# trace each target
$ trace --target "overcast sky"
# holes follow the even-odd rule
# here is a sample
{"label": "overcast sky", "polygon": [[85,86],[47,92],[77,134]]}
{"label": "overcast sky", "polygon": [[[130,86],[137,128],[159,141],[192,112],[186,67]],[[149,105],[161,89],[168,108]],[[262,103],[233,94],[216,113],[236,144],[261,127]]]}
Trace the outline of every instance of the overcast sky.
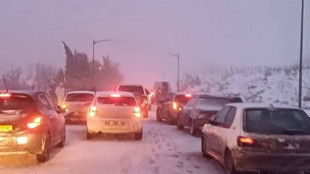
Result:
{"label": "overcast sky", "polygon": [[[250,65],[270,65],[291,64],[298,61],[299,56],[300,22],[301,0],[160,0],[55,0],[45,1],[41,0],[2,0],[0,7],[0,74],[6,71],[12,66],[24,66],[30,63],[37,62],[49,63],[64,68],[65,56],[62,41],[66,42],[70,48],[86,53],[92,58],[92,39],[111,39],[112,41],[96,45],[95,54],[97,59],[101,59],[102,55],[109,55],[112,60],[119,62],[121,70],[125,76],[126,82],[139,83],[146,83],[149,87],[154,80],[176,80],[176,59],[167,55],[168,52],[175,53],[180,53],[181,65],[181,73],[189,72],[199,74],[205,74],[211,68]],[[310,55],[310,0],[305,0],[305,16],[304,55]]]}

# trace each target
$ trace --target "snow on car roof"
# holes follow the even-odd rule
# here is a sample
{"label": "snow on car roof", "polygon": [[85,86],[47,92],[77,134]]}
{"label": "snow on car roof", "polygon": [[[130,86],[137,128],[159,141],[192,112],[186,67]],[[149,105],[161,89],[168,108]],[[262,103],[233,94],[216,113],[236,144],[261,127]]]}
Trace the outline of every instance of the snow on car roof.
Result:
{"label": "snow on car roof", "polygon": [[143,85],[139,84],[121,84],[117,87],[122,86],[134,86],[145,87]]}
{"label": "snow on car roof", "polygon": [[129,92],[124,92],[120,91],[114,92],[116,91],[98,91],[100,92],[96,92],[96,96],[99,97],[104,97],[111,96],[113,94],[119,94],[121,96],[131,97],[135,97],[133,93]]}
{"label": "snow on car roof", "polygon": [[71,91],[66,94],[95,94],[95,92],[93,91]]}
{"label": "snow on car roof", "polygon": [[226,105],[233,106],[234,106],[241,109],[259,108],[269,108],[286,109],[301,109],[299,108],[290,106],[282,105],[276,105],[264,103],[231,103]]}

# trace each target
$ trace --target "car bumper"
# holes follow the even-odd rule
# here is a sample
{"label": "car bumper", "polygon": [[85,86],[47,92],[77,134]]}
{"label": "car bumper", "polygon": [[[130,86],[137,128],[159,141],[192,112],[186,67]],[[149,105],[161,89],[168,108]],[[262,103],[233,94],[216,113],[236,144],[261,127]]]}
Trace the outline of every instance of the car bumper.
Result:
{"label": "car bumper", "polygon": [[[5,134],[7,133],[0,134],[0,156],[3,155],[24,154],[41,154],[43,151],[43,146],[42,146],[44,138],[44,133],[40,132],[36,132],[25,131],[16,133]],[[18,138],[23,137],[25,137],[22,139],[27,139],[27,142],[23,144],[18,143]]]}
{"label": "car bumper", "polygon": [[202,129],[203,126],[211,120],[205,119],[195,119],[194,122],[196,128]]}
{"label": "car bumper", "polygon": [[87,113],[85,112],[73,112],[65,114],[65,116],[64,117],[67,123],[72,122],[86,122],[87,118]]}
{"label": "car bumper", "polygon": [[128,119],[117,119],[97,118],[90,118],[88,119],[87,120],[87,125],[88,133],[108,133],[112,134],[127,133],[133,133],[140,132],[142,129],[142,121],[140,118]]}
{"label": "car bumper", "polygon": [[233,153],[234,158],[235,168],[240,171],[281,171],[285,172],[292,171],[310,171],[310,154],[291,154],[287,153],[279,154],[254,153],[242,153],[238,152],[234,154]]}

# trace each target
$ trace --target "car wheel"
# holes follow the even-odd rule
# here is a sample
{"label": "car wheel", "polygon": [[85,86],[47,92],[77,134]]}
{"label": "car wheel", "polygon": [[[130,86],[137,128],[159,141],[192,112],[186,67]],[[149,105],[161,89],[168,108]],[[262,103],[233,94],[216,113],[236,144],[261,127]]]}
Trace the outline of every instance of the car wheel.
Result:
{"label": "car wheel", "polygon": [[237,174],[240,172],[236,171],[236,170],[234,166],[233,159],[230,151],[227,151],[225,154],[225,173],[228,174]]}
{"label": "car wheel", "polygon": [[48,161],[50,157],[51,147],[51,138],[49,134],[47,134],[47,135],[44,146],[44,150],[42,154],[38,154],[36,157],[38,162],[42,163]]}
{"label": "car wheel", "polygon": [[61,140],[59,144],[56,146],[61,148],[62,147],[64,147],[66,139],[66,128],[64,127],[63,135]]}
{"label": "car wheel", "polygon": [[191,121],[190,134],[194,136],[197,134],[197,127],[196,129],[195,125],[193,121]]}
{"label": "car wheel", "polygon": [[141,131],[137,133],[136,132],[134,136],[135,140],[141,140],[143,135],[143,131],[141,129]]}
{"label": "car wheel", "polygon": [[86,136],[87,140],[89,140],[93,138],[93,135],[87,131],[87,135]]}
{"label": "car wheel", "polygon": [[158,108],[156,111],[156,120],[159,122],[163,121],[162,120],[160,116],[160,110]]}
{"label": "car wheel", "polygon": [[184,128],[184,124],[183,126],[179,118],[177,120],[177,127],[180,131],[181,130]]}

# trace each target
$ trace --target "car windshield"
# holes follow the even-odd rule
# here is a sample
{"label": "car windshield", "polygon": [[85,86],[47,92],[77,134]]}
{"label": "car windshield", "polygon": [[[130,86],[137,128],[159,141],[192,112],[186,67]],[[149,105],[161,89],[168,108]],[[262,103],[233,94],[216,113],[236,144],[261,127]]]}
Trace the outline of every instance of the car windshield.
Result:
{"label": "car windshield", "polygon": [[92,94],[80,94],[82,93],[77,94],[71,93],[73,94],[68,94],[65,98],[65,102],[90,102],[94,99],[94,95]]}
{"label": "car windshield", "polygon": [[106,104],[110,105],[113,104],[111,105],[126,106],[137,106],[135,98],[131,97],[99,97],[97,100],[97,104],[101,105],[105,105]]}
{"label": "car windshield", "polygon": [[176,95],[174,100],[178,103],[180,103],[184,105],[189,101],[192,97],[187,96],[183,94],[181,95]]}
{"label": "car windshield", "polygon": [[244,130],[249,133],[270,134],[276,134],[297,135],[310,134],[310,119],[304,111],[292,109],[248,109],[244,111]]}
{"label": "car windshield", "polygon": [[144,94],[143,87],[141,86],[120,86],[118,89],[118,91],[132,92],[133,93]]}
{"label": "car windshield", "polygon": [[30,97],[26,95],[18,94],[16,95],[12,95],[11,97],[7,98],[0,98],[0,117],[6,115],[17,115],[34,111],[36,108],[36,102]]}

